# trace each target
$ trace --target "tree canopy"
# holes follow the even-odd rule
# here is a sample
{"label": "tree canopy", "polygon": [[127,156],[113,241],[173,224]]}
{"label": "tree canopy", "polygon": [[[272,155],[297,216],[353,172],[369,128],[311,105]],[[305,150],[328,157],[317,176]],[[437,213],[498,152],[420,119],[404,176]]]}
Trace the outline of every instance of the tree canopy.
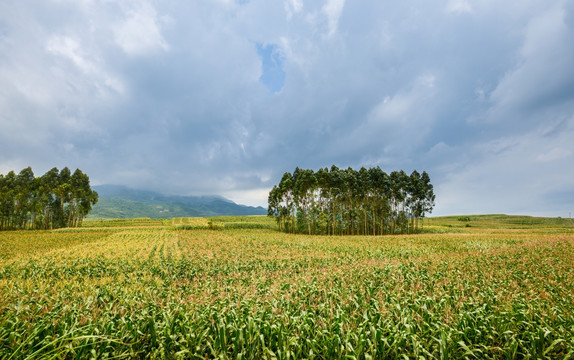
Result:
{"label": "tree canopy", "polygon": [[13,229],[51,229],[65,227],[75,227],[80,226],[84,218],[98,201],[98,194],[90,188],[89,177],[77,168],[73,173],[66,167],[60,171],[55,167],[40,177],[35,177],[32,168],[28,167],[16,174],[12,171],[5,175],[0,174],[0,230]]}
{"label": "tree canopy", "polygon": [[429,175],[425,171],[421,174],[415,170],[409,176],[403,171],[394,171],[388,174],[378,167],[367,169],[363,167],[357,171],[351,168],[340,169],[333,165],[330,169],[323,168],[316,171],[296,168],[293,173],[286,172],[278,185],[273,187],[268,196],[268,215],[276,218],[278,225],[284,231],[294,233],[338,235],[376,235],[400,233],[415,233],[420,231],[419,220],[432,211],[435,203],[435,197]]}

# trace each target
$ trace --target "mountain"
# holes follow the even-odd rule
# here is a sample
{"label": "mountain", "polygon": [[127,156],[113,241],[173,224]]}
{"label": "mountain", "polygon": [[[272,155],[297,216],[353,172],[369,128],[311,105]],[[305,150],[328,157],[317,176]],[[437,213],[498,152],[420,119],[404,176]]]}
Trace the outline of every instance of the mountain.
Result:
{"label": "mountain", "polygon": [[128,218],[146,217],[153,218],[196,217],[205,217],[227,215],[267,215],[267,210],[262,207],[255,207],[236,204],[232,201],[219,196],[180,196],[166,195],[150,191],[132,189],[124,186],[112,185],[100,185],[91,187],[99,193],[99,200],[90,213],[87,219]]}

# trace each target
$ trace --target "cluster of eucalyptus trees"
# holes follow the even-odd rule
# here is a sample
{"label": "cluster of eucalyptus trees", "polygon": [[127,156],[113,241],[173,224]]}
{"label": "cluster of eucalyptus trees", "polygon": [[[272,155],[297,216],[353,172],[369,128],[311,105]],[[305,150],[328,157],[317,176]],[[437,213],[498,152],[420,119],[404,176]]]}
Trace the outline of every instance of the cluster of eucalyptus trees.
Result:
{"label": "cluster of eucalyptus trees", "polygon": [[16,174],[12,171],[5,175],[0,174],[0,230],[13,229],[51,229],[65,227],[76,227],[81,225],[82,221],[98,200],[98,194],[91,189],[88,176],[78,169],[73,173],[66,167],[60,171],[55,167],[40,177],[35,177],[32,169],[28,167]]}
{"label": "cluster of eucalyptus trees", "polygon": [[270,191],[268,199],[268,215],[276,218],[278,225],[284,231],[294,233],[338,235],[376,235],[402,233],[416,233],[422,231],[421,219],[433,210],[435,197],[429,175],[425,171],[421,174],[415,170],[409,175],[402,171],[394,171],[387,175],[380,167],[365,169],[364,167],[357,171],[351,168],[340,169],[333,165],[330,169],[326,168],[316,171],[298,168],[292,173],[286,172],[279,183]]}

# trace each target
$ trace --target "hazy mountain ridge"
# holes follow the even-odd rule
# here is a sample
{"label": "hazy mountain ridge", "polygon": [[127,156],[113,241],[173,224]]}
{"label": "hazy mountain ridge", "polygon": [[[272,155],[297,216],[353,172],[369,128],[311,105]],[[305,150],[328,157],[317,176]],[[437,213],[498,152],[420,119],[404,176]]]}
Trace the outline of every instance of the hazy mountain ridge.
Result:
{"label": "hazy mountain ridge", "polygon": [[203,217],[225,215],[267,215],[267,210],[262,207],[256,207],[241,205],[220,196],[187,196],[167,195],[151,191],[132,189],[124,186],[114,185],[99,185],[91,187],[99,193],[99,200],[88,217],[92,219],[121,218],[147,217],[152,218],[193,217],[199,216]]}

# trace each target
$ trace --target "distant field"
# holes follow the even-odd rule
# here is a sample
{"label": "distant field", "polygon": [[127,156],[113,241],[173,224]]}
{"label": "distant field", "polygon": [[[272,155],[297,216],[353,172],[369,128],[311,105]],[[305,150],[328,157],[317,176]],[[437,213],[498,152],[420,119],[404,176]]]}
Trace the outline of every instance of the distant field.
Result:
{"label": "distant field", "polygon": [[427,223],[433,226],[444,227],[466,227],[502,229],[536,229],[541,230],[545,228],[570,229],[574,229],[574,219],[564,218],[550,218],[523,216],[512,216],[497,214],[491,215],[470,215],[435,217],[426,219]]}
{"label": "distant field", "polygon": [[279,233],[272,218],[263,217],[178,218],[169,220],[134,219],[86,221],[83,228],[52,231],[26,231],[0,232],[0,359],[45,358],[162,358],[201,359],[209,358],[286,359],[312,358],[323,359],[417,358],[456,359],[509,358],[574,358],[574,224],[568,219],[555,219],[487,215],[425,218],[423,234],[383,236],[310,236]]}

